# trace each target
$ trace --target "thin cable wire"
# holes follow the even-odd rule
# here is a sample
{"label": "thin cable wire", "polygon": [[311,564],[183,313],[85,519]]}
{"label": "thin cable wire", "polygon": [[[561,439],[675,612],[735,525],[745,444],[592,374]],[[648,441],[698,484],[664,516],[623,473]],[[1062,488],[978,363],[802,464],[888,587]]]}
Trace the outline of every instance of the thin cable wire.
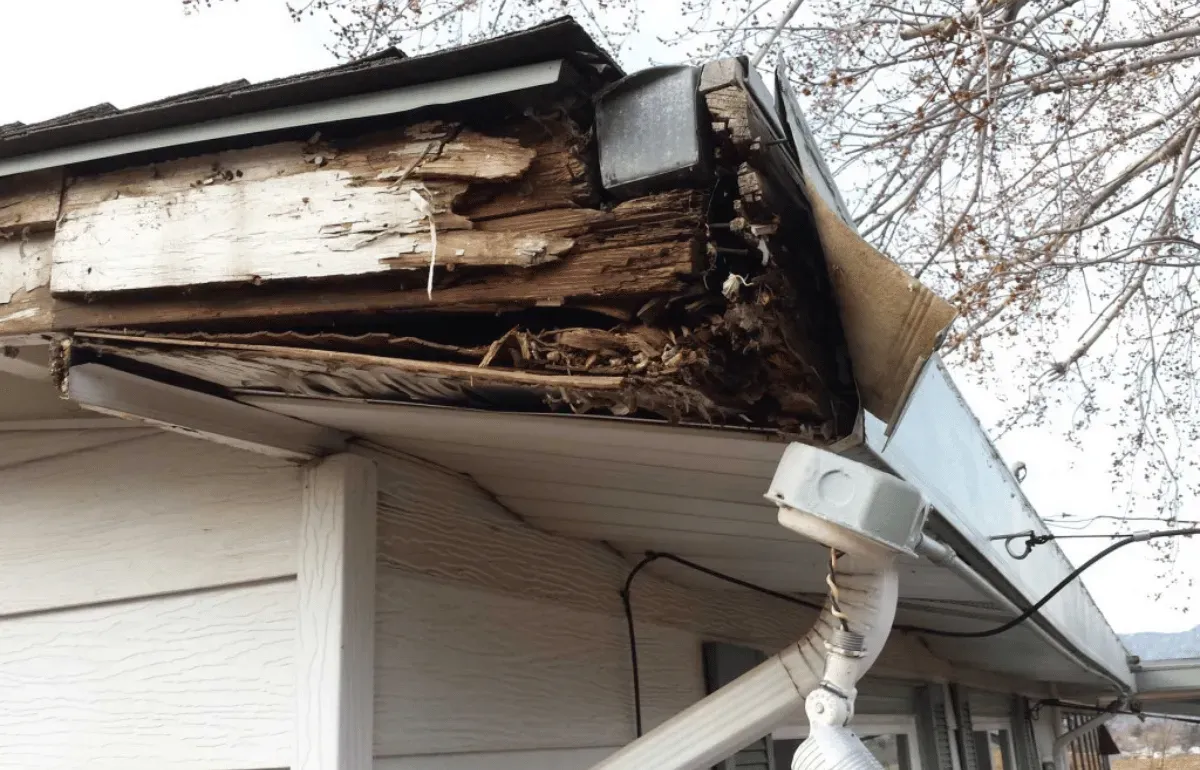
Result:
{"label": "thin cable wire", "polygon": [[829,551],[829,569],[826,579],[826,583],[829,590],[830,610],[832,616],[838,620],[843,631],[849,631],[848,617],[841,607],[840,598],[840,590],[836,582],[838,551],[831,547]]}
{"label": "thin cable wire", "polygon": [[636,736],[641,737],[643,733],[643,722],[641,701],[639,665],[631,593],[632,581],[643,568],[660,557],[655,554],[648,553],[627,575],[621,594],[626,618],[630,650],[631,666],[633,685]]}
{"label": "thin cable wire", "polygon": [[684,558],[666,552],[647,551],[644,556],[629,572],[620,593],[625,613],[630,650],[631,673],[633,680],[636,737],[641,737],[643,733],[643,720],[641,698],[640,674],[631,590],[634,578],[648,565],[660,559],[671,561],[685,567],[735,585],[787,602],[819,611],[823,609],[822,605],[736,578],[703,566]]}
{"label": "thin cable wire", "polygon": [[824,609],[823,605],[788,594],[770,589],[720,572],[667,552],[647,551],[645,556],[668,560],[723,581],[791,603],[817,610]]}
{"label": "thin cable wire", "polygon": [[1106,520],[1124,523],[1131,522],[1150,522],[1194,526],[1200,526],[1200,520],[1193,520],[1175,519],[1160,517],[1144,517],[1111,515],[1103,514],[1082,518],[1073,517],[1065,515],[1048,517],[1043,519],[1049,526],[1064,526],[1068,528],[1083,528],[1097,521]]}
{"label": "thin cable wire", "polygon": [[1129,536],[1106,547],[1068,575],[1040,599],[1019,615],[1011,620],[994,628],[976,631],[955,631],[897,624],[894,629],[930,635],[954,638],[984,638],[1000,634],[1013,628],[1027,620],[1090,567],[1115,551],[1133,543],[1142,542],[1168,537],[1180,537],[1200,534],[1200,527],[1142,533]]}
{"label": "thin cable wire", "polygon": [[1083,704],[1071,703],[1052,699],[1037,702],[1039,706],[1054,706],[1074,710],[1098,713],[1110,713],[1122,715],[1143,716],[1147,718],[1161,719],[1191,724],[1200,724],[1200,718],[1177,715],[1121,709],[1111,710],[1106,708]]}
{"label": "thin cable wire", "polygon": [[1052,536],[1052,540],[1075,539],[1116,539],[1131,536],[1139,533],[1107,533],[1105,534],[1056,534]]}
{"label": "thin cable wire", "polygon": [[[821,611],[822,605],[730,576],[667,552],[647,551],[642,559],[630,570],[620,593],[626,615],[633,682],[636,733],[639,738],[643,733],[640,677],[631,590],[634,578],[648,565],[660,559],[668,560],[720,580],[790,603]],[[1145,542],[1166,537],[1182,537],[1200,534],[1200,527],[1141,533],[1129,536],[1105,548],[1072,572],[1039,600],[1015,618],[999,626],[979,631],[964,632],[897,624],[892,627],[897,630],[951,638],[984,638],[1000,634],[1024,622],[1090,567],[1110,554],[1134,542]],[[831,553],[831,575],[836,567],[836,556]]]}

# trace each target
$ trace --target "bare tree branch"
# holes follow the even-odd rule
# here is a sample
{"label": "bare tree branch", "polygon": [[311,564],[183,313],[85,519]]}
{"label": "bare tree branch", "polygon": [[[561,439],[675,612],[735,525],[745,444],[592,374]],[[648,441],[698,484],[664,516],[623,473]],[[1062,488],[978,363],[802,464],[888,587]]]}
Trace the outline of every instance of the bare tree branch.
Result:
{"label": "bare tree branch", "polygon": [[[1196,320],[1200,318],[1200,190],[1195,183],[1200,170],[1200,0],[1048,0],[873,0],[686,0],[667,25],[654,0],[301,0],[292,15],[306,20],[324,14],[338,56],[350,59],[395,41],[411,52],[522,28],[574,9],[583,25],[618,56],[643,17],[678,59],[698,60],[752,50],[756,65],[783,63],[846,198],[855,202],[855,222],[866,237],[954,303],[960,316],[943,349],[966,373],[1021,394],[1002,426],[1039,425],[1052,413],[1070,416],[1069,440],[1098,424],[1121,438],[1112,458],[1114,477],[1148,490],[1166,515],[1189,490],[1179,479],[1200,469],[1200,457],[1180,456],[1179,446],[1200,441],[1200,364],[1196,354]],[[181,0],[189,10],[219,0]]]}

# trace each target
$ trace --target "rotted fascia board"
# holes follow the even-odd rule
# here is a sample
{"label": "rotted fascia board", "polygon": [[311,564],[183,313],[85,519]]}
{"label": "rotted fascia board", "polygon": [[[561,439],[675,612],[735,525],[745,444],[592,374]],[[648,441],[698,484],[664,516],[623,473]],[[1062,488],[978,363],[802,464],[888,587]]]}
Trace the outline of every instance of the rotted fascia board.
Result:
{"label": "rotted fascia board", "polygon": [[[803,197],[809,206],[825,258],[863,408],[889,424],[894,424],[925,361],[938,348],[957,311],[860,236],[813,140],[794,97],[774,102],[765,85],[744,59],[725,59],[706,65],[701,83],[707,94],[732,86],[746,91],[751,146],[760,145],[749,164],[787,190],[791,197]],[[776,87],[787,93],[789,86],[781,78]]]}
{"label": "rotted fascia board", "polygon": [[64,396],[84,409],[287,460],[301,462],[344,451],[349,437],[342,432],[230,400],[153,380],[97,363],[85,363],[68,368],[62,388]]}
{"label": "rotted fascia board", "polygon": [[406,112],[430,106],[460,103],[558,85],[571,77],[570,65],[564,60],[557,59],[507,69],[315,103],[281,108],[77,145],[0,160],[0,177],[148,151],[246,135]]}
{"label": "rotted fascia board", "polygon": [[[904,409],[888,435],[882,422],[867,414],[866,433],[867,445],[903,478],[917,486],[935,508],[950,533],[940,533],[973,568],[1022,607],[1039,599],[1070,573],[1074,567],[1054,542],[1043,544],[1022,560],[1014,560],[992,536],[1030,530],[1040,534],[1049,533],[954,383],[940,356],[934,353],[919,374]],[[1095,668],[1132,690],[1135,684],[1124,647],[1082,583],[1076,580],[1038,612],[1044,628]]]}

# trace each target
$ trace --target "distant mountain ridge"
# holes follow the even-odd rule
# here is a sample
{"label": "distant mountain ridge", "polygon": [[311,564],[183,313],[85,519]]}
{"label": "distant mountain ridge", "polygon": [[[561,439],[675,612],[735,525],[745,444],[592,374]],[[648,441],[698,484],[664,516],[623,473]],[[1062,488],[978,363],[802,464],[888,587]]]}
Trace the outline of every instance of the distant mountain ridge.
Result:
{"label": "distant mountain ridge", "polygon": [[1131,653],[1140,657],[1144,660],[1156,660],[1200,657],[1200,625],[1190,630],[1172,633],[1158,632],[1143,632],[1119,635],[1122,641]]}

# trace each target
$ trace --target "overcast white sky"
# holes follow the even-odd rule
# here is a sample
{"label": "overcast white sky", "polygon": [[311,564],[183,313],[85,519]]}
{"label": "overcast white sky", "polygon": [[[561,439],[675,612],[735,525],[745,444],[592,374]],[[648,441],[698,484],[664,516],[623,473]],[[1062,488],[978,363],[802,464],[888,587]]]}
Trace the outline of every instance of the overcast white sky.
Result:
{"label": "overcast white sky", "polygon": [[[292,24],[281,0],[247,0],[220,3],[205,13],[187,16],[175,0],[0,0],[0,28],[7,30],[0,52],[0,70],[6,74],[0,108],[0,124],[16,121],[32,122],[106,101],[122,107],[240,78],[258,81],[334,64],[322,45],[326,32],[317,24]],[[1023,460],[1030,468],[1024,487],[1034,504],[1046,517],[1066,513],[1082,518],[1099,514],[1120,514],[1127,503],[1123,493],[1112,491],[1108,473],[1109,447],[1099,433],[1083,452],[1049,430],[1015,432],[1004,438],[999,449],[1010,461]],[[1116,630],[1184,630],[1200,623],[1184,610],[1193,592],[1181,586],[1170,600],[1154,602],[1149,597],[1162,589],[1161,569],[1150,560],[1145,545],[1134,545],[1105,560],[1087,575],[1086,584]],[[992,393],[960,380],[971,403],[987,425],[1002,413]],[[1182,586],[1200,574],[1200,543],[1186,543],[1174,568]],[[1103,546],[1106,541],[1063,541],[1064,550],[1078,563]],[[641,57],[662,58],[662,49],[643,48]]]}

